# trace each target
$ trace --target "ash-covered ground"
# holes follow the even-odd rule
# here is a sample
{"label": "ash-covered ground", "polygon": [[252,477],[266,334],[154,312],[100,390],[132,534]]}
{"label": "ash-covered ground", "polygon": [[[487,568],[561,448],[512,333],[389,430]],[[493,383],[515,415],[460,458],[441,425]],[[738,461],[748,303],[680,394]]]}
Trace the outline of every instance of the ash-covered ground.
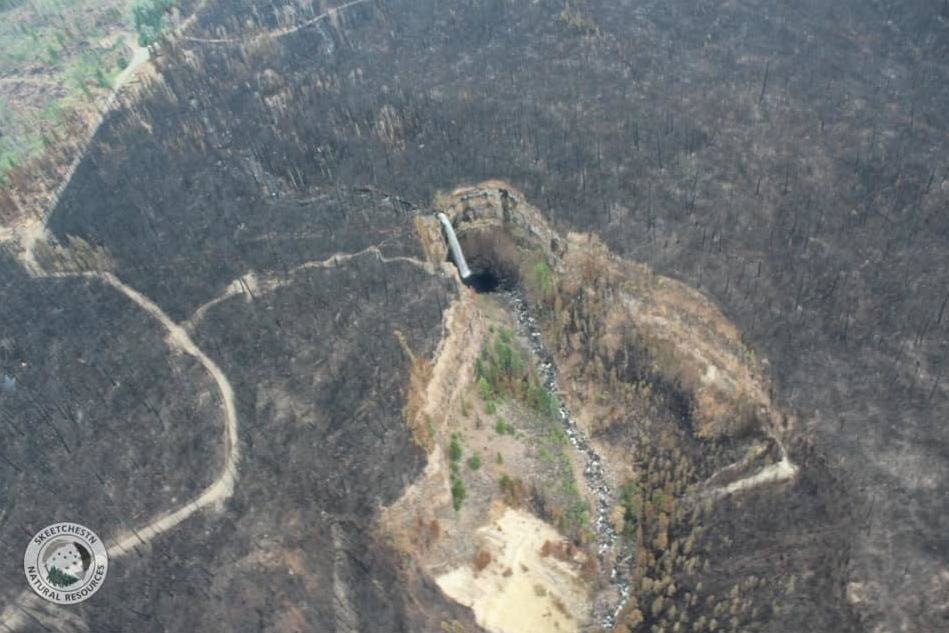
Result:
{"label": "ash-covered ground", "polygon": [[[426,268],[413,223],[439,191],[499,176],[519,187],[561,230],[593,231],[618,253],[706,292],[745,333],[747,346],[770,368],[775,400],[797,417],[789,452],[803,470],[792,491],[760,492],[719,505],[706,519],[710,563],[705,584],[722,592],[750,574],[766,580],[747,590],[749,601],[764,604],[747,626],[760,631],[940,631],[946,627],[949,605],[947,446],[949,315],[949,11],[943,2],[740,2],[575,0],[440,2],[432,0],[366,0],[334,12],[328,3],[208,0],[183,32],[154,51],[159,77],[108,116],[49,219],[50,233],[64,244],[69,234],[107,252],[111,273],[160,307],[227,376],[236,396],[241,461],[234,493],[114,563],[105,589],[66,616],[42,606],[19,618],[26,630],[259,631],[437,630],[444,621],[473,629],[473,619],[374,535],[375,514],[420,474],[426,460],[401,419],[410,362],[392,331],[401,330],[415,354],[432,354],[454,285],[434,267]],[[21,595],[21,543],[45,524],[80,512],[104,536],[126,531],[210,484],[223,461],[221,395],[200,362],[166,343],[162,325],[98,278],[28,276],[12,257],[3,258],[0,371],[17,382],[1,394],[2,549],[10,571],[0,582],[4,609]]]}

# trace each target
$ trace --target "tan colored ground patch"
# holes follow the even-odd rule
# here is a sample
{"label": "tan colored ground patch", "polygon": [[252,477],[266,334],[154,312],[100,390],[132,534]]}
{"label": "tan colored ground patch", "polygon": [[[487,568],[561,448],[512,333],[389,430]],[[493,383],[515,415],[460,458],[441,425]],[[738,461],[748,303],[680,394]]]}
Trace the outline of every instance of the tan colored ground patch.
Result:
{"label": "tan colored ground patch", "polygon": [[697,430],[700,435],[710,437],[740,433],[756,415],[762,424],[775,424],[770,418],[771,404],[763,369],[753,354],[743,343],[740,332],[707,296],[679,281],[657,275],[645,265],[624,260],[611,253],[599,239],[587,234],[570,233],[567,237],[568,249],[563,261],[568,272],[567,294],[589,285],[585,280],[593,275],[609,287],[617,287],[619,300],[602,305],[600,319],[604,326],[600,342],[605,349],[618,350],[621,346],[624,333],[631,324],[655,358],[657,369],[668,378],[678,381],[694,398]]}
{"label": "tan colored ground patch", "polygon": [[491,562],[479,573],[468,563],[436,578],[437,585],[450,597],[461,604],[471,607],[479,625],[494,633],[514,633],[552,631],[576,632],[584,625],[591,610],[591,597],[578,572],[580,561],[563,562],[552,556],[542,557],[541,551],[546,541],[556,542],[563,539],[553,527],[530,514],[519,510],[506,509],[496,521],[478,530],[474,535],[481,548],[490,554]]}
{"label": "tan colored ground patch", "polygon": [[[400,500],[383,510],[378,525],[396,549],[410,557],[455,601],[471,608],[486,631],[509,632],[577,631],[588,622],[592,608],[592,583],[580,576],[583,554],[568,560],[540,556],[545,542],[560,543],[564,538],[554,527],[523,510],[509,508],[500,501],[503,494],[498,484],[503,475],[529,484],[538,464],[522,438],[496,432],[494,420],[502,418],[519,425],[506,403],[498,403],[497,413],[489,416],[474,384],[474,363],[493,327],[511,327],[509,315],[495,299],[477,295],[464,287],[444,315],[444,334],[435,353],[426,383],[413,386],[417,393],[408,397],[418,399],[416,413],[428,421],[435,437],[424,473],[407,488]],[[449,486],[449,461],[446,450],[453,432],[461,438],[464,454],[459,468],[468,493],[459,511],[454,511]],[[474,454],[481,456],[481,467],[472,469],[467,460]],[[486,556],[490,561],[477,571],[475,565]]]}

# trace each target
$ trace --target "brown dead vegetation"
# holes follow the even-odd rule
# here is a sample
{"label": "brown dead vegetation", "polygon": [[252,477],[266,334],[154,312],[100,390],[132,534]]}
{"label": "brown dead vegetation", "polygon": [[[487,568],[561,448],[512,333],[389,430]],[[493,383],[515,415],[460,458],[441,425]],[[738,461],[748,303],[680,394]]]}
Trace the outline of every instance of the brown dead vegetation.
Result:
{"label": "brown dead vegetation", "polygon": [[435,434],[430,418],[423,411],[427,386],[432,376],[432,364],[428,359],[416,357],[409,347],[404,335],[397,329],[394,333],[406,357],[410,363],[410,375],[408,391],[403,409],[403,417],[409,427],[412,434],[413,441],[428,453],[434,448]]}
{"label": "brown dead vegetation", "polygon": [[544,542],[540,552],[541,557],[552,556],[564,562],[572,561],[579,554],[579,549],[573,544],[566,540],[554,541],[549,540]]}
{"label": "brown dead vegetation", "polygon": [[440,522],[435,517],[424,517],[420,515],[416,517],[414,529],[409,537],[409,541],[412,547],[412,551],[427,551],[440,540],[442,533]]}
{"label": "brown dead vegetation", "polygon": [[[570,234],[564,239],[549,227],[539,211],[525,201],[523,194],[506,182],[497,180],[457,189],[449,196],[439,195],[435,205],[453,219],[473,269],[486,268],[525,287],[535,304],[542,307],[547,318],[547,328],[559,353],[565,357],[577,356],[584,378],[620,391],[637,390],[636,397],[665,397],[693,427],[699,437],[739,436],[752,431],[778,425],[782,416],[772,411],[767,381],[754,353],[744,344],[740,332],[708,297],[676,280],[656,275],[649,267],[617,258],[595,235]],[[615,414],[622,415],[623,407],[615,407]]]}
{"label": "brown dead vegetation", "polygon": [[472,562],[472,566],[477,573],[483,570],[491,563],[492,559],[491,553],[484,549],[479,549],[476,554]]}
{"label": "brown dead vegetation", "polygon": [[444,240],[441,235],[441,230],[439,222],[433,218],[420,216],[414,218],[415,229],[421,246],[427,260],[437,266],[446,261],[447,253],[447,247]]}
{"label": "brown dead vegetation", "polygon": [[[741,458],[727,448],[748,432],[767,436],[774,419],[763,371],[735,328],[709,299],[678,282],[654,274],[648,267],[619,259],[594,237],[572,233],[563,239],[547,226],[539,212],[508,184],[496,183],[493,188],[467,187],[437,200],[435,205],[451,217],[475,265],[509,277],[525,289],[537,311],[550,348],[555,352],[567,401],[595,440],[603,432],[638,438],[633,453],[600,447],[617,476],[620,503],[612,520],[637,553],[630,569],[632,597],[617,630],[636,630],[644,624],[673,625],[683,621],[700,591],[693,588],[688,597],[679,596],[680,581],[705,572],[709,561],[703,550],[703,508],[690,503],[691,492],[719,468]],[[446,317],[450,336],[436,358],[443,375],[436,386],[431,364],[418,359],[403,345],[412,367],[405,417],[423,447],[434,433],[457,432],[469,416],[464,405],[465,389],[477,400],[471,380],[457,377],[458,366],[473,367],[474,358],[461,353],[477,338],[479,350],[488,338],[483,302],[466,293]],[[504,470],[496,471],[494,492],[509,509],[529,509],[556,525],[557,509],[546,507],[534,481],[505,456]],[[570,565],[579,579],[592,584],[600,571],[595,557],[584,554],[582,540],[547,539],[534,546],[538,560]],[[513,580],[524,567],[507,564],[483,547],[469,547],[458,561],[471,573]],[[436,223],[418,220],[417,224],[425,252],[434,262],[445,258],[444,242]],[[451,549],[439,544],[428,555],[424,529],[419,525],[410,549],[417,555],[442,558]],[[556,595],[541,596],[530,584],[525,591],[539,600],[556,600]],[[463,519],[466,531],[481,523],[474,516]],[[466,323],[473,322],[480,335],[465,334]],[[760,451],[747,460],[761,461]],[[452,419],[459,405],[459,420]]]}
{"label": "brown dead vegetation", "polygon": [[522,479],[518,477],[511,477],[505,474],[499,481],[499,485],[504,503],[512,508],[520,508],[524,503],[526,496],[526,488]]}
{"label": "brown dead vegetation", "polygon": [[610,387],[633,386],[642,394],[665,396],[683,419],[687,417],[700,437],[738,436],[771,423],[770,401],[762,372],[750,350],[743,343],[737,330],[706,297],[675,280],[657,276],[645,266],[620,261],[596,238],[573,234],[568,237],[568,248],[564,261],[567,274],[560,276],[551,297],[546,300],[553,336],[562,355],[580,354],[584,373],[593,381],[607,383]]}
{"label": "brown dead vegetation", "polygon": [[[704,508],[689,503],[689,492],[717,469],[742,457],[729,448],[748,434],[759,436],[752,448],[785,427],[784,417],[772,407],[765,372],[736,329],[709,298],[677,281],[657,275],[648,267],[618,258],[595,236],[576,234],[559,237],[521,194],[503,182],[487,190],[484,185],[457,190],[442,204],[481,263],[499,272],[512,261],[517,266],[516,277],[537,309],[550,348],[555,352],[568,403],[595,438],[602,432],[636,438],[634,454],[602,448],[623,485],[614,523],[637,552],[632,567],[632,596],[616,631],[636,631],[649,624],[686,627],[701,590],[700,584],[685,596],[679,595],[678,579],[692,579],[707,571],[708,559],[702,549]],[[521,481],[506,475],[499,484],[506,505],[519,508],[532,494]],[[575,553],[568,542],[550,541],[540,546],[540,557],[567,561]],[[596,562],[590,557],[584,577],[596,577]],[[497,254],[508,242],[517,252],[500,259]],[[757,449],[750,462],[758,463],[763,457]],[[503,233],[509,242],[486,238]],[[720,610],[718,597],[708,596]]]}

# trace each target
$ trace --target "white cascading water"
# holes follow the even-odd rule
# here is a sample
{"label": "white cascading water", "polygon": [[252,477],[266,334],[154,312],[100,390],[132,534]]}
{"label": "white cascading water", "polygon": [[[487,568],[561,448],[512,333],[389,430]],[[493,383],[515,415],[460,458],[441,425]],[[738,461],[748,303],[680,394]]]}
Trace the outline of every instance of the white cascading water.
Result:
{"label": "white cascading water", "polygon": [[449,246],[460,275],[463,280],[467,279],[471,274],[451,222],[444,213],[438,213],[437,217],[440,221],[445,231]]}

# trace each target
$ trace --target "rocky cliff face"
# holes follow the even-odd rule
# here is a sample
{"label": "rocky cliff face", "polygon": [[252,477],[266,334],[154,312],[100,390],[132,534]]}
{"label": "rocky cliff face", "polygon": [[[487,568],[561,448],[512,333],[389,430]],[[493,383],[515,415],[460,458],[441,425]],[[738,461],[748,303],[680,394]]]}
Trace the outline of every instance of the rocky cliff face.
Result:
{"label": "rocky cliff face", "polygon": [[[736,328],[709,298],[677,280],[657,275],[647,266],[616,257],[596,236],[571,233],[565,237],[552,230],[540,211],[509,183],[492,181],[454,191],[448,209],[473,270],[531,290],[535,300],[547,306],[560,348],[580,346],[563,331],[567,322],[586,317],[597,332],[583,343],[590,350],[614,355],[624,342],[623,336],[636,336],[639,345],[651,353],[652,366],[632,367],[633,361],[625,357],[625,372],[655,373],[660,381],[680,386],[689,403],[698,434],[705,436],[733,435],[766,427],[775,431],[788,425],[788,418],[774,410],[763,368]],[[589,314],[590,304],[596,304],[597,314]]]}
{"label": "rocky cliff face", "polygon": [[[523,293],[540,328],[537,333],[525,332],[526,349],[534,349],[539,371],[554,365],[560,378],[549,382],[565,405],[560,416],[570,438],[576,433],[585,438],[570,448],[580,462],[586,445],[605,475],[600,481],[586,465],[579,480],[590,503],[590,527],[571,536],[582,546],[602,547],[599,572],[590,585],[595,604],[623,607],[615,619],[599,606],[594,622],[621,631],[657,627],[767,627],[776,617],[808,617],[793,607],[804,589],[766,572],[769,563],[805,577],[820,557],[829,578],[840,577],[840,543],[831,539],[800,552],[790,571],[785,564],[803,526],[797,520],[820,521],[832,532],[846,516],[846,506],[840,507],[841,487],[797,437],[793,417],[773,404],[766,366],[709,298],[679,282],[656,274],[646,266],[616,257],[593,235],[559,234],[521,192],[505,182],[491,181],[436,197],[435,205],[450,217],[474,274],[497,281],[488,288],[476,281],[471,284],[515,323],[522,317],[504,296]],[[767,527],[774,544],[755,553],[756,564],[748,567],[732,550],[742,546],[718,531],[739,521],[753,524],[774,519],[774,508],[783,508],[785,522]],[[433,222],[416,223],[432,261],[441,262],[447,257]],[[446,402],[438,422],[443,436],[465,433],[457,403]],[[462,364],[462,382],[476,379],[475,368]],[[475,307],[467,316],[478,324],[488,315]],[[458,300],[479,306],[470,289]],[[468,517],[465,530],[474,530],[479,520]],[[467,598],[477,611],[484,608],[475,598]],[[531,336],[542,336],[544,344],[530,343]],[[597,523],[601,503],[606,524]],[[501,502],[501,490],[487,497]],[[478,564],[461,559],[462,567]],[[580,427],[571,432],[574,416]],[[835,506],[829,515],[823,505]],[[533,510],[544,517],[543,506]]]}
{"label": "rocky cliff face", "polygon": [[[526,287],[572,414],[598,439],[624,493],[614,522],[636,546],[639,626],[674,629],[682,615],[703,631],[737,625],[769,632],[942,630],[949,600],[943,519],[947,514],[947,268],[947,41],[942,8],[926,1],[802,0],[794,11],[760,0],[718,4],[680,0],[625,2],[376,0],[327,6],[278,0],[208,1],[181,4],[201,8],[180,38],[156,50],[155,72],[140,92],[107,117],[48,222],[49,231],[75,258],[54,247],[32,264],[75,273],[77,264],[102,267],[151,300],[232,378],[241,409],[246,495],[219,514],[203,514],[115,570],[118,579],[71,621],[75,628],[251,630],[352,627],[353,616],[398,630],[429,630],[473,621],[420,576],[390,577],[392,549],[365,526],[423,470],[423,450],[403,421],[413,363],[391,330],[399,329],[415,359],[430,360],[457,284],[438,277],[445,255],[416,264],[441,247],[437,231],[420,246],[414,235],[438,188],[504,176],[541,209],[561,241],[529,237],[539,223],[468,238],[494,288],[520,279]],[[221,405],[203,369],[164,344],[165,331],[95,279],[36,280],[0,253],[4,333],[0,372],[16,381],[16,405],[3,410],[4,490],[67,490],[96,496],[95,515],[124,535],[182,496],[186,464],[215,463]],[[504,496],[569,524],[583,515],[559,439],[539,419],[498,435],[475,392],[469,395],[469,442],[504,436],[501,468],[539,441],[520,482],[509,475]],[[56,434],[109,441],[115,420],[128,420],[129,435],[113,439],[128,481],[168,472],[168,485],[111,503],[123,482],[76,483],[58,466],[75,460]],[[2,534],[16,542],[48,509],[3,503]],[[42,447],[58,446],[46,469],[24,470],[23,415]],[[597,234],[624,261],[582,255],[599,250],[572,245],[570,231]],[[633,260],[702,292],[703,297],[628,270]],[[475,488],[501,489],[463,466],[472,511]],[[489,343],[514,326],[500,309]],[[339,527],[345,518],[358,536],[347,549]],[[143,357],[130,353],[124,342],[141,340]],[[485,210],[504,221],[501,198]],[[776,486],[791,463],[797,478]],[[715,490],[697,505],[678,502]]]}

